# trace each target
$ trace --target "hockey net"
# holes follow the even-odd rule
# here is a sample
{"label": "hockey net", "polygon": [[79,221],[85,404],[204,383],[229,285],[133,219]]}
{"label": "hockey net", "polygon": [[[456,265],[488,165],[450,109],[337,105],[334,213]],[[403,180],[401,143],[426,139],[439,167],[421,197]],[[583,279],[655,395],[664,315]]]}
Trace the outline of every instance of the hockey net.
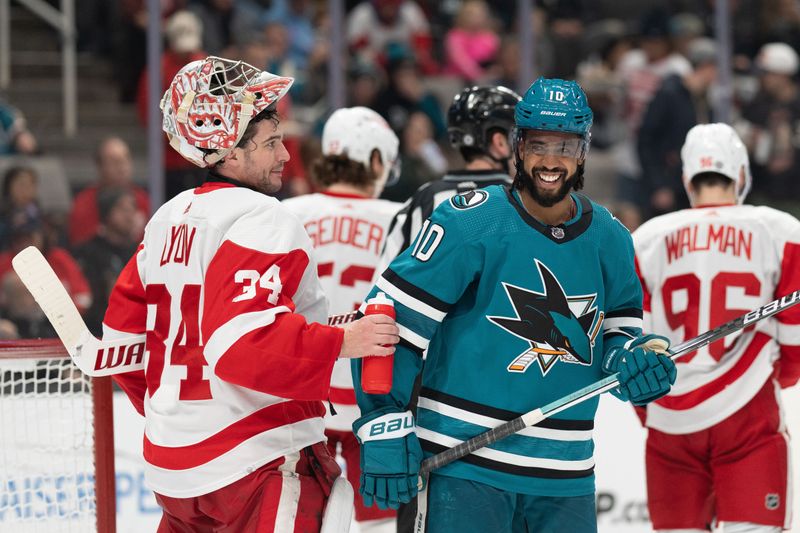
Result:
{"label": "hockey net", "polygon": [[82,374],[72,363],[62,344],[57,340],[0,342],[0,532],[45,532],[50,533],[99,531],[105,533],[115,531],[115,506],[112,403],[110,378],[90,378]]}

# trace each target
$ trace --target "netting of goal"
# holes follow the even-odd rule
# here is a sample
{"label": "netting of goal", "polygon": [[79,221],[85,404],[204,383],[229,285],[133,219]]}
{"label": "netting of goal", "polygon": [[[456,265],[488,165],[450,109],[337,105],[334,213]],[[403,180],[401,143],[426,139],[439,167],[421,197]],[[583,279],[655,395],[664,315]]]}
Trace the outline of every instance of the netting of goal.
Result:
{"label": "netting of goal", "polygon": [[115,526],[115,509],[112,399],[110,378],[92,379],[82,374],[72,363],[60,341],[30,341],[0,342],[0,533],[114,532]]}

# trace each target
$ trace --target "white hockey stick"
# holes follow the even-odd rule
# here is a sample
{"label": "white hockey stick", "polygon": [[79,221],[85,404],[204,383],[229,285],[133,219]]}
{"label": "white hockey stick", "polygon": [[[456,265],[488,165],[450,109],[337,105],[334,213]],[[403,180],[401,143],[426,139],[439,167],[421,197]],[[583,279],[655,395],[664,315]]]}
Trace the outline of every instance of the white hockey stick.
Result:
{"label": "white hockey stick", "polygon": [[67,350],[73,361],[84,374],[94,377],[98,377],[144,369],[145,335],[130,335],[115,341],[101,341],[92,335],[60,280],[39,250],[31,246],[18,253],[12,260],[12,265],[18,276],[40,306]]}
{"label": "white hockey stick", "polygon": [[[50,265],[38,249],[31,246],[18,253],[12,260],[12,265],[16,273],[42,309],[76,365],[84,374],[94,377],[100,377],[144,369],[145,335],[129,335],[122,339],[111,341],[102,341],[92,335],[67,292]],[[357,311],[340,315],[334,315],[328,318],[329,325],[341,326],[355,320]]]}
{"label": "white hockey stick", "polygon": [[[427,473],[468,455],[521,430],[526,427],[532,426],[556,414],[618,386],[618,374],[615,373],[538,409],[533,410],[426,459],[422,463],[420,473],[420,484]],[[789,294],[680,344],[669,351],[670,358],[674,359],[708,345],[730,334],[800,303],[800,289]]]}

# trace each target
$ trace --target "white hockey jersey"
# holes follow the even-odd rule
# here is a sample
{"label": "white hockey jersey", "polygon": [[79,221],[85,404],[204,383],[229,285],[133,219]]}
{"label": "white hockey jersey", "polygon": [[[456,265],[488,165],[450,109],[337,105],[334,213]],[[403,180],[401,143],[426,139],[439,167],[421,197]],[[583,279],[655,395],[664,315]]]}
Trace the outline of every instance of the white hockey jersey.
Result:
{"label": "white hockey jersey", "polygon": [[[353,195],[323,192],[283,200],[284,205],[300,219],[313,243],[320,281],[329,300],[331,314],[344,314],[358,309],[370,288],[391,220],[401,207],[399,203]],[[353,422],[360,416],[356,403],[349,361],[343,360],[336,363],[331,381],[330,400],[337,412],[336,416],[326,416],[326,428],[351,432]]]}
{"label": "white hockey jersey", "polygon": [[181,498],[202,495],[232,483],[274,459],[324,440],[323,400],[327,398],[331,373],[343,339],[342,330],[326,326],[327,306],[311,255],[311,244],[303,229],[276,199],[229,183],[209,182],[197,189],[183,192],[160,208],[147,225],[142,245],[120,275],[111,296],[104,322],[104,339],[146,332],[145,370],[114,376],[146,421],[144,441],[145,475],[148,486],[158,493]]}
{"label": "white hockey jersey", "polygon": [[[644,291],[644,330],[669,337],[674,345],[689,339],[800,288],[800,222],[788,214],[766,207],[728,205],[688,209],[658,217],[641,226],[633,235],[639,273]],[[703,430],[723,420],[744,406],[776,372],[783,386],[795,383],[800,375],[800,305],[676,360],[678,378],[669,395],[647,405],[645,425],[667,433],[682,434]]]}

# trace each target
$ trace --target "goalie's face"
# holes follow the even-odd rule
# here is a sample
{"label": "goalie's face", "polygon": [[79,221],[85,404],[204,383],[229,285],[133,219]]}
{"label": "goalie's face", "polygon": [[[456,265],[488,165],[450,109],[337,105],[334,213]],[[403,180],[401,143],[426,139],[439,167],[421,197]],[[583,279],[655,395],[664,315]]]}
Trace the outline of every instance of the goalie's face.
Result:
{"label": "goalie's face", "polygon": [[224,175],[251,186],[266,194],[273,194],[281,188],[284,167],[290,158],[289,154],[283,142],[283,131],[279,120],[265,119],[255,124],[256,132],[249,142],[243,143],[241,147],[234,148],[224,160]]}

